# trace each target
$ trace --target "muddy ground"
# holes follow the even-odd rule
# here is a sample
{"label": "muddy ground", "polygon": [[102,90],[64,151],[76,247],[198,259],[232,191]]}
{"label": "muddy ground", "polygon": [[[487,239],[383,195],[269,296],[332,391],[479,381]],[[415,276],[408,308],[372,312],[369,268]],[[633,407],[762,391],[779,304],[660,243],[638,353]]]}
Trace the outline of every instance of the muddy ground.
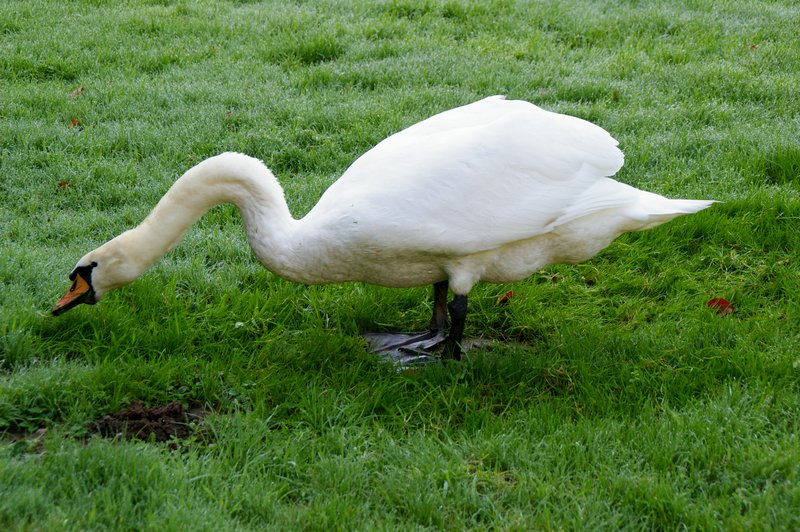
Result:
{"label": "muddy ground", "polygon": [[198,433],[198,425],[202,418],[202,411],[185,409],[181,403],[175,402],[162,406],[146,407],[140,403],[134,401],[127,407],[117,412],[104,415],[90,423],[87,427],[89,432],[112,438],[117,437],[159,442],[190,438]]}

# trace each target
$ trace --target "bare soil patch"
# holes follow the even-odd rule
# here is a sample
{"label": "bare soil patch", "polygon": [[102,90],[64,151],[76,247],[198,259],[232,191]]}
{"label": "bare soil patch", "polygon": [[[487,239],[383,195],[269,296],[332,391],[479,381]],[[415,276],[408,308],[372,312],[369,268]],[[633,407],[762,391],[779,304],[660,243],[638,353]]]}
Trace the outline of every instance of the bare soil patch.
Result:
{"label": "bare soil patch", "polygon": [[162,406],[147,407],[138,402],[134,401],[126,408],[120,411],[102,416],[89,424],[87,428],[91,432],[107,437],[123,437],[127,439],[162,442],[177,439],[187,439],[199,433],[198,426],[203,417],[202,409],[186,409],[180,402],[175,402]]}

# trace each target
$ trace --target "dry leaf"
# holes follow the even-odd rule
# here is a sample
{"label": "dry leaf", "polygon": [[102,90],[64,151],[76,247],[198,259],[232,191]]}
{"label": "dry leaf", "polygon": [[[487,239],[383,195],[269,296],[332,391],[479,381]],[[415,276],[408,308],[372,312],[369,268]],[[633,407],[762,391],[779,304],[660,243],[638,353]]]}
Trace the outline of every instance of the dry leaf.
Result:
{"label": "dry leaf", "polygon": [[723,298],[712,298],[706,303],[708,307],[716,311],[718,314],[725,315],[731,314],[734,310],[733,305],[727,300]]}
{"label": "dry leaf", "polygon": [[67,181],[62,181],[58,183],[57,187],[60,189],[65,189],[72,186],[72,183]]}
{"label": "dry leaf", "polygon": [[499,306],[504,306],[508,304],[513,296],[513,291],[507,291],[506,293],[501,296],[497,299],[496,304]]}
{"label": "dry leaf", "polygon": [[71,97],[75,97],[80,94],[84,92],[84,90],[85,90],[83,86],[79,86],[79,87],[70,92],[69,95]]}
{"label": "dry leaf", "polygon": [[74,118],[70,120],[70,124],[72,127],[76,127],[79,125],[79,121],[75,118]]}

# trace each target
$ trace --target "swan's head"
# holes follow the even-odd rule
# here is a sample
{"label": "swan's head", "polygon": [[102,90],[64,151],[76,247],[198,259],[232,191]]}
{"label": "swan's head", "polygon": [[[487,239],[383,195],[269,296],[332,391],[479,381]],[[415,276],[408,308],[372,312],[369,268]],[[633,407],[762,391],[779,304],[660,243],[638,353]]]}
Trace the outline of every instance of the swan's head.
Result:
{"label": "swan's head", "polygon": [[109,291],[129,283],[138,277],[141,271],[136,262],[129,254],[124,251],[125,247],[120,241],[125,235],[125,233],[89,253],[80,259],[68,277],[72,284],[66,293],[56,304],[52,310],[52,314],[56,316],[82,303],[95,304]]}

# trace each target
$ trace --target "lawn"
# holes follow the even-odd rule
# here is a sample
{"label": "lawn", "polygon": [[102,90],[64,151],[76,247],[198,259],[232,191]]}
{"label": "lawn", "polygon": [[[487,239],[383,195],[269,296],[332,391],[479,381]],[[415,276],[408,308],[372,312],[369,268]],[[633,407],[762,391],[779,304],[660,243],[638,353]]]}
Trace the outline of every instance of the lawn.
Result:
{"label": "lawn", "polygon": [[[26,530],[129,529],[190,530],[291,529],[800,529],[800,47],[800,5],[774,1],[411,1],[89,1],[0,1],[0,528]],[[292,213],[302,217],[353,160],[383,138],[429,115],[496,93],[594,121],[616,136],[627,158],[618,180],[668,196],[721,200],[714,207],[647,232],[625,235],[590,262],[554,266],[512,285],[480,285],[471,293],[466,335],[489,341],[460,361],[400,372],[367,354],[360,330],[425,327],[430,316],[430,289],[389,289],[359,284],[306,286],[290,283],[264,270],[251,255],[236,209],[227,205],[210,211],[174,250],[137,282],[55,319],[48,311],[68,286],[67,276],[80,256],[142,220],[174,180],[197,161],[230,149],[262,158],[283,183]],[[193,437],[163,443],[103,437],[91,432],[92,421],[136,403],[152,406],[174,403],[204,414]],[[734,311],[725,315],[706,305],[713,297],[730,300]],[[503,306],[497,299],[511,289],[514,296]]]}

